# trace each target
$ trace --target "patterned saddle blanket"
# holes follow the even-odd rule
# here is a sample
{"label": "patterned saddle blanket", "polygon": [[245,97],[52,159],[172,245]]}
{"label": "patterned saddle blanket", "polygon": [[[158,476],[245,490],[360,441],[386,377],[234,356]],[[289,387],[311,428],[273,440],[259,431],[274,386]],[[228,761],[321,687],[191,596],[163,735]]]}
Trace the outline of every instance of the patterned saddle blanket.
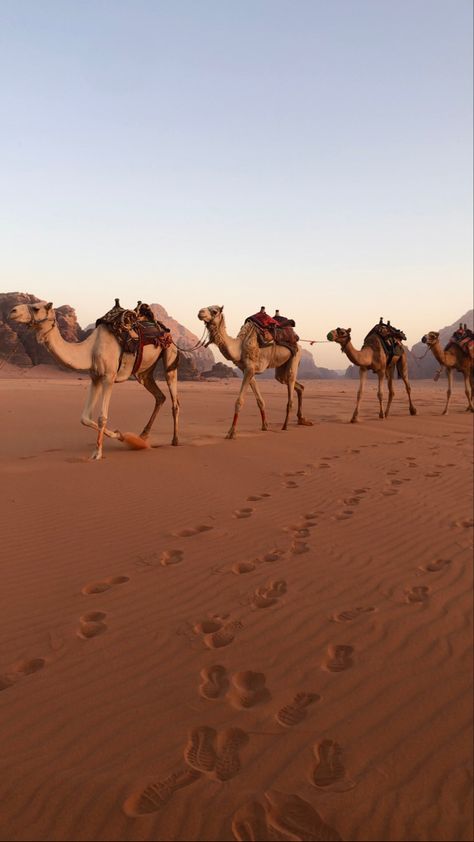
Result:
{"label": "patterned saddle blanket", "polygon": [[453,334],[446,346],[444,350],[448,350],[450,346],[455,345],[461,349],[464,354],[474,360],[474,333],[470,329],[459,327]]}
{"label": "patterned saddle blanket", "polygon": [[380,340],[388,358],[388,362],[392,361],[393,357],[403,355],[404,351],[402,341],[407,339],[404,332],[396,328],[389,323],[384,323],[382,320],[370,330],[365,338],[364,342],[368,340],[372,335],[376,334]]}
{"label": "patterned saddle blanket", "polygon": [[279,315],[272,317],[265,313],[259,312],[246,318],[244,323],[251,322],[257,329],[257,339],[260,347],[267,347],[273,344],[281,345],[287,347],[294,356],[297,352],[297,345],[299,337],[294,330],[295,325],[295,321]]}
{"label": "patterned saddle blanket", "polygon": [[150,306],[139,301],[134,311],[120,307],[119,299],[116,299],[114,307],[101,317],[96,320],[96,327],[103,325],[112,333],[119,343],[122,353],[135,354],[135,359],[132,374],[136,373],[141,364],[144,346],[151,345],[165,349],[171,345],[172,339],[170,329],[156,319]]}

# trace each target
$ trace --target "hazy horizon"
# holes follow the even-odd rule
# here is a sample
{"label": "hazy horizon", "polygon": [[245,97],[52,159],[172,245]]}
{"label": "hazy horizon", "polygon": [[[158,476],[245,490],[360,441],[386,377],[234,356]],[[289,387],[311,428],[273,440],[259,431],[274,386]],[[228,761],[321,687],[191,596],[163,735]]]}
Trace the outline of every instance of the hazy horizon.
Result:
{"label": "hazy horizon", "polygon": [[[425,331],[449,324],[472,303],[472,5],[466,0],[412,0],[409,5],[365,0],[350,4],[341,0],[248,0],[224,4],[212,0],[169,2],[110,0],[79,4],[60,0],[17,0],[0,4],[0,91],[5,128],[1,140],[2,286],[75,306],[81,325],[87,325],[112,306],[115,295],[128,307],[140,300],[161,303],[173,317],[200,335],[199,307],[224,303],[229,333],[235,334],[246,316],[265,305],[270,314],[276,308],[295,319],[300,337],[323,339],[331,327],[351,325],[356,342],[382,316],[405,331],[411,347]],[[339,348],[323,345],[314,348],[319,366],[343,368]]]}

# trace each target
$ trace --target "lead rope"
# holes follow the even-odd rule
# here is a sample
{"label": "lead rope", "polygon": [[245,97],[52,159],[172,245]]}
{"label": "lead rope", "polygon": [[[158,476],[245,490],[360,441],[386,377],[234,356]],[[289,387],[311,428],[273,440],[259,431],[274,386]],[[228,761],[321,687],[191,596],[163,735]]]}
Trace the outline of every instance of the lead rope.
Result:
{"label": "lead rope", "polygon": [[205,343],[204,341],[206,334],[207,329],[205,325],[203,333],[201,337],[193,347],[187,348],[183,348],[177,345],[177,343],[172,339],[173,344],[177,350],[186,353],[190,353],[198,349],[207,347],[209,343]]}

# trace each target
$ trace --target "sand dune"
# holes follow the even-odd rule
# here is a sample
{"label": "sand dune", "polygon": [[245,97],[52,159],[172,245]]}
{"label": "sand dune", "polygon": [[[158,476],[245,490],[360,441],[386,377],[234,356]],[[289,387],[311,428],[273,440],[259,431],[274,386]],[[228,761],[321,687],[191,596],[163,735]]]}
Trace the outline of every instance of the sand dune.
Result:
{"label": "sand dune", "polygon": [[[440,384],[416,383],[412,391],[419,415],[410,417],[399,385],[390,420],[379,421],[374,384],[368,386],[359,425],[349,425],[357,385],[343,381],[307,383],[305,413],[316,425],[281,432],[286,393],[277,384],[263,383],[272,430],[260,433],[256,407],[249,397],[241,414],[239,439],[224,440],[239,383],[182,384],[182,447],[169,447],[172,425],[168,404],[157,422],[151,450],[133,453],[115,441],[107,442],[103,463],[88,462],[94,436],[78,424],[87,382],[66,378],[38,380],[1,379],[3,430],[0,452],[2,479],[2,582],[0,702],[2,724],[0,838],[18,840],[471,840],[471,697],[472,417],[465,413],[463,389],[455,389],[450,416],[440,417],[446,392]],[[152,407],[144,390],[131,381],[115,389],[111,406],[111,426],[138,432]]]}

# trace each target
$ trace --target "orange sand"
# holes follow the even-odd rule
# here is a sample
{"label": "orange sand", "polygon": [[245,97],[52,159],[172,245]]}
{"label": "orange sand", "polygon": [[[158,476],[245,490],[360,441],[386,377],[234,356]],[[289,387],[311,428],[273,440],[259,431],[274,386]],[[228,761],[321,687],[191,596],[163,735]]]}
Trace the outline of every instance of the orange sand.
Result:
{"label": "orange sand", "polygon": [[[446,384],[413,383],[413,396],[420,415],[410,418],[400,383],[390,420],[378,421],[374,384],[368,387],[360,425],[348,425],[358,384],[348,381],[307,383],[305,412],[316,426],[281,432],[286,390],[274,383],[262,381],[272,431],[260,433],[257,409],[250,395],[241,414],[239,439],[225,441],[238,383],[181,384],[181,447],[172,449],[169,400],[157,422],[150,451],[135,452],[116,441],[106,442],[104,462],[88,462],[95,436],[78,423],[88,381],[66,378],[2,380],[1,494],[2,580],[0,691],[1,722],[1,840],[219,840],[248,839],[471,840],[471,636],[470,629],[472,528],[471,417],[464,413],[465,394],[457,383],[449,417],[440,417]],[[132,381],[114,389],[110,427],[139,432],[152,407],[149,395]]]}

